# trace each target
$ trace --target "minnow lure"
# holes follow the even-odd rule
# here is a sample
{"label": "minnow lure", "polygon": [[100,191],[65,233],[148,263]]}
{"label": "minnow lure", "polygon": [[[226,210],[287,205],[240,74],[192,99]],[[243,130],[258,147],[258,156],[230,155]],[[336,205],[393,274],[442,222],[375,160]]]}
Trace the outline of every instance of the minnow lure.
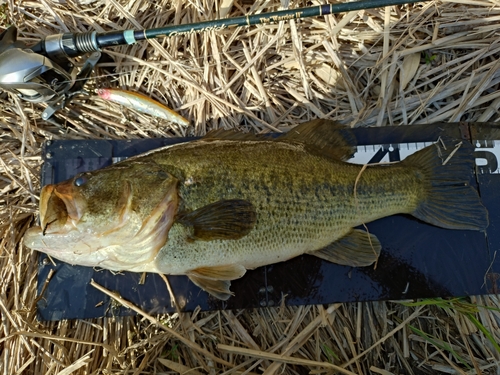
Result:
{"label": "minnow lure", "polygon": [[102,98],[122,105],[128,108],[131,108],[150,115],[161,118],[180,125],[189,125],[189,121],[171,109],[155,100],[150,98],[145,95],[139,93],[126,90],[102,88],[97,90],[97,94]]}

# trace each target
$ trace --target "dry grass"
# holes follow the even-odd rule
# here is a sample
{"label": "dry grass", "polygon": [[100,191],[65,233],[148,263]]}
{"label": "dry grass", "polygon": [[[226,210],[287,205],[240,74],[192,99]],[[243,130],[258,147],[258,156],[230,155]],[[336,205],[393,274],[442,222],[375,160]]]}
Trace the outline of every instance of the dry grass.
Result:
{"label": "dry grass", "polygon": [[[58,123],[47,123],[40,118],[45,105],[25,103],[7,94],[0,96],[0,314],[0,374],[164,374],[173,372],[195,374],[302,374],[306,373],[381,374],[496,374],[500,373],[499,331],[500,314],[497,296],[470,298],[470,303],[434,301],[416,306],[387,302],[341,304],[329,306],[280,307],[245,311],[224,311],[155,317],[145,316],[83,321],[39,322],[35,319],[37,256],[20,245],[20,240],[36,214],[39,188],[40,145],[46,139],[164,137],[204,133],[211,128],[236,127],[261,132],[286,130],[291,124],[319,117],[333,118],[353,126],[414,124],[437,121],[498,121],[500,101],[499,34],[500,4],[494,0],[446,0],[322,17],[145,42],[132,46],[107,49],[114,61],[100,66],[86,88],[92,92],[95,88],[110,86],[140,91],[172,107],[192,122],[189,127],[174,126],[99,99],[95,94],[78,99],[57,115]],[[0,15],[3,23],[17,25],[21,38],[30,41],[62,31],[112,30],[202,21],[216,18],[221,7],[231,16],[275,10],[279,1],[212,0],[180,1],[113,0],[21,1],[8,0]],[[290,8],[317,3],[292,0]]]}

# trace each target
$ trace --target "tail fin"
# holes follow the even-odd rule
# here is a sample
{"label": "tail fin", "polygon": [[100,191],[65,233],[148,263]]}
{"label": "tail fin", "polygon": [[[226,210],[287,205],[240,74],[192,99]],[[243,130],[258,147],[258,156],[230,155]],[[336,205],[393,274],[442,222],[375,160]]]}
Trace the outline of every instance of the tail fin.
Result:
{"label": "tail fin", "polygon": [[474,148],[469,142],[454,142],[449,138],[445,138],[432,145],[406,158],[402,163],[409,166],[416,167],[423,173],[422,179],[428,182],[425,197],[415,210],[412,215],[428,223],[441,227],[451,229],[484,230],[488,225],[488,212],[481,202],[476,190],[469,184],[474,164],[474,159],[472,155]]}

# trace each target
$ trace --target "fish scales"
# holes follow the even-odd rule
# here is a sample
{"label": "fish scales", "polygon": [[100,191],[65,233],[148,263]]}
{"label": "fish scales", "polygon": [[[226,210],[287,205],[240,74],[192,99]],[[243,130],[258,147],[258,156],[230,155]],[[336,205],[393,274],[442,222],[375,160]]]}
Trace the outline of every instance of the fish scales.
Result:
{"label": "fish scales", "polygon": [[[170,147],[165,153],[151,154],[150,158],[160,165],[164,163],[182,165],[184,183],[180,183],[179,194],[182,201],[191,203],[187,210],[195,210],[209,203],[225,199],[244,199],[254,203],[257,213],[257,220],[253,231],[242,239],[231,241],[193,242],[188,240],[187,230],[181,225],[174,225],[169,234],[169,240],[157,257],[157,269],[174,269],[178,272],[186,271],[186,267],[210,266],[228,262],[240,263],[250,268],[288,259],[327,245],[345,234],[354,226],[400,212],[412,212],[419,197],[414,185],[419,183],[412,169],[379,167],[370,167],[361,172],[361,166],[329,160],[307,153],[300,144],[293,145],[276,142],[250,142],[218,141],[196,146],[196,154],[181,146]],[[354,183],[359,176],[356,188],[356,197],[354,197]],[[200,162],[200,154],[209,162]]]}

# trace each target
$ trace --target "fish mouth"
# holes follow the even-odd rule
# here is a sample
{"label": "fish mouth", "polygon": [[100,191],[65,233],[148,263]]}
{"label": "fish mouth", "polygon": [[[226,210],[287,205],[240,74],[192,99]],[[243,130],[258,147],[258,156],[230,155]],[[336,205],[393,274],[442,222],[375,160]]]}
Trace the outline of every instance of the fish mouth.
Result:
{"label": "fish mouth", "polygon": [[82,205],[77,202],[73,193],[72,183],[70,181],[56,185],[50,184],[43,187],[40,196],[40,222],[43,235],[50,233],[65,233],[74,228],[81,218],[83,214]]}

